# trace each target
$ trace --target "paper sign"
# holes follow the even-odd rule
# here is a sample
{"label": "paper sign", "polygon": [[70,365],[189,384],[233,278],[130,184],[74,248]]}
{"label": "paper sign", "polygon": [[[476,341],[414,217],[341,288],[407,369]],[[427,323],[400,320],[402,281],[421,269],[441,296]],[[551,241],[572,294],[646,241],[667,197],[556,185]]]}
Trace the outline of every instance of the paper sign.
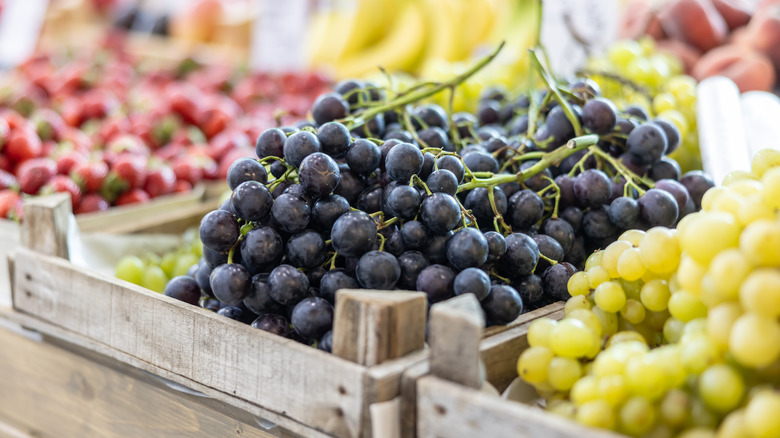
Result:
{"label": "paper sign", "polygon": [[583,66],[590,54],[597,54],[604,51],[617,37],[620,6],[618,0],[543,0],[542,5],[543,9],[541,39],[549,57],[548,61],[553,72],[558,76],[567,77],[573,76],[576,71]]}
{"label": "paper sign", "polygon": [[48,0],[6,0],[3,4],[2,12],[0,14],[0,67],[11,68],[26,60],[35,51],[48,6]]}
{"label": "paper sign", "polygon": [[306,67],[305,52],[306,31],[308,19],[308,0],[259,0],[259,14],[253,25],[250,58],[250,67],[257,70],[275,72],[300,70]]}

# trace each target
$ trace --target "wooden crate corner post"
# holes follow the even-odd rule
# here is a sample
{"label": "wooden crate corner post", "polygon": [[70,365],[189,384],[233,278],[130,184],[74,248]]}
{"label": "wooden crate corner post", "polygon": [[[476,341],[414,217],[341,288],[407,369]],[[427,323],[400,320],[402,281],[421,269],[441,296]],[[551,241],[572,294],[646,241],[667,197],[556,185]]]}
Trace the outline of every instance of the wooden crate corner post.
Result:
{"label": "wooden crate corner post", "polygon": [[70,195],[65,193],[59,193],[47,196],[33,198],[25,201],[23,206],[24,218],[21,230],[22,243],[30,249],[43,254],[69,259],[68,237],[69,219],[72,213],[72,207]]}
{"label": "wooden crate corner post", "polygon": [[480,389],[485,379],[485,371],[480,359],[479,348],[485,324],[485,317],[478,301],[473,294],[465,294],[455,298],[436,304],[431,308],[430,339],[431,352],[430,357],[430,372],[435,376],[473,388]]}

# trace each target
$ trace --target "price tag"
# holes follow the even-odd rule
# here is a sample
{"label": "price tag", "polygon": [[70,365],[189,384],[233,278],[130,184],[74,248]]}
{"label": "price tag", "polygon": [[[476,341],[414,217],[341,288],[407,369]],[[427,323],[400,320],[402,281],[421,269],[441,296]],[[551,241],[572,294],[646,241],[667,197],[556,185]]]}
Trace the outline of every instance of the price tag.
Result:
{"label": "price tag", "polygon": [[564,77],[571,77],[584,64],[590,54],[599,53],[605,50],[617,37],[620,6],[618,0],[543,0],[542,5],[543,10],[542,19],[541,39],[547,53],[549,65],[556,75]]}
{"label": "price tag", "polygon": [[306,67],[305,54],[306,29],[309,18],[308,9],[308,0],[259,0],[259,14],[253,25],[250,58],[250,67],[254,69],[272,72],[293,71],[300,70]]}
{"label": "price tag", "polygon": [[3,3],[2,13],[0,13],[0,67],[9,68],[16,66],[32,55],[37,45],[43,23],[45,18],[49,0],[8,0]]}

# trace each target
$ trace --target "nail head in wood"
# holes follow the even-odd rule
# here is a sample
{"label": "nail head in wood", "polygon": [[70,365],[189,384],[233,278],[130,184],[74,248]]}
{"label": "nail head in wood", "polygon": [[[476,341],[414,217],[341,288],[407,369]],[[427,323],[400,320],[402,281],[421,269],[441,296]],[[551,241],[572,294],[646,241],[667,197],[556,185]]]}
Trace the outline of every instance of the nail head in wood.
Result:
{"label": "nail head in wood", "polygon": [[333,334],[333,353],[338,356],[365,366],[372,366],[423,348],[425,341],[426,307],[426,294],[419,292],[356,290],[338,290],[336,300]]}

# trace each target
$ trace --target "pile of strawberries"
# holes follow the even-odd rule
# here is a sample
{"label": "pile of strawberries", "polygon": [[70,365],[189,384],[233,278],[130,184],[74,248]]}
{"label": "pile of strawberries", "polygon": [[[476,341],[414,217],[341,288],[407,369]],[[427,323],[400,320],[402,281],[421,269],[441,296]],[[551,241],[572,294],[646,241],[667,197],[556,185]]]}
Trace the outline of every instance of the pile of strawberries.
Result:
{"label": "pile of strawberries", "polygon": [[71,194],[75,214],[106,210],[111,206],[146,202],[155,197],[188,191],[202,180],[224,180],[229,166],[237,157],[254,155],[254,141],[263,129],[303,117],[317,96],[329,86],[328,80],[316,73],[286,74],[243,73],[239,70],[222,66],[198,66],[188,60],[176,68],[150,70],[117,48],[69,56],[37,55],[0,79],[0,218],[21,219],[22,196],[64,192]]}

